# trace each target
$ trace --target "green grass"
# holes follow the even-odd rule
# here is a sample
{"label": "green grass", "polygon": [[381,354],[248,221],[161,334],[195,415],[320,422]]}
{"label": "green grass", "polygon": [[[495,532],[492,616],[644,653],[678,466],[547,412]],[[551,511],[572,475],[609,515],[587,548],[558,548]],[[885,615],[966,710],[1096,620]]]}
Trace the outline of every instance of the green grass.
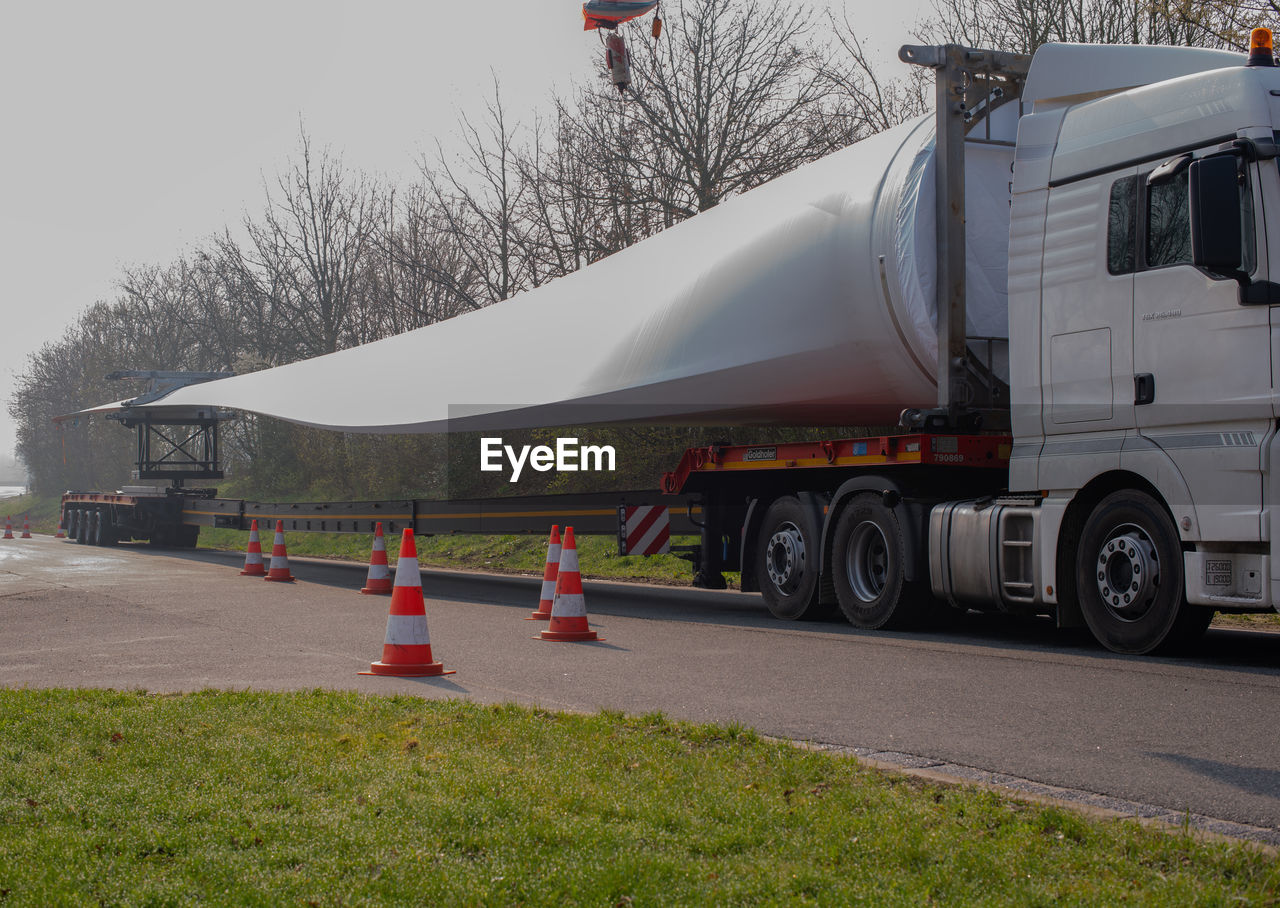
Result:
{"label": "green grass", "polygon": [[[516,535],[495,536],[473,535],[414,537],[420,563],[431,566],[485,571],[542,574],[548,542],[545,537]],[[692,580],[691,563],[675,556],[618,556],[615,537],[577,536],[576,540],[581,571],[585,577],[688,585]],[[373,536],[364,534],[286,533],[289,555],[351,559],[368,563]],[[199,546],[219,550],[246,551],[248,534],[242,531],[202,528]],[[394,563],[399,551],[399,536],[386,537],[389,559]],[[672,545],[691,545],[696,543],[696,537],[674,537]],[[261,535],[265,552],[269,552],[271,536],[264,531]],[[726,574],[732,585],[737,583],[737,574]]]}
{"label": "green grass", "polygon": [[1004,800],[989,792],[936,785],[861,768],[855,760],[765,740],[743,727],[691,725],[655,716],[573,715],[505,706],[327,692],[285,694],[208,692],[174,696],[82,690],[6,690],[0,697],[0,901],[9,905],[84,904],[548,905],[823,904],[1108,904],[1125,900],[1156,904],[1273,904],[1280,889],[1280,864],[1274,856],[1234,843],[1199,843],[1183,833],[1150,830],[1130,821],[1093,821],[1068,811]]}

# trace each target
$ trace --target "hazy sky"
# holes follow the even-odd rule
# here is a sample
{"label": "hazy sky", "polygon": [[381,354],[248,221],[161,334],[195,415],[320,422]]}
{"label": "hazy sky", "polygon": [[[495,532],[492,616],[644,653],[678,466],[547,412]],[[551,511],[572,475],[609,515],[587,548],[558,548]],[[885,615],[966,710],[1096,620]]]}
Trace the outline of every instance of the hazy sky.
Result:
{"label": "hazy sky", "polygon": [[[199,4],[178,0],[48,1],[0,6],[3,135],[0,139],[0,380],[5,388],[0,416],[0,453],[13,450],[13,427],[7,412],[8,393],[28,354],[59,335],[84,307],[114,297],[114,283],[125,265],[171,262],[196,242],[263,209],[263,182],[282,168],[296,149],[301,121],[316,143],[338,153],[348,167],[395,180],[411,178],[423,153],[449,141],[459,112],[481,110],[496,75],[509,111],[519,117],[547,106],[547,98],[599,67],[598,39],[581,30],[580,0],[496,0],[490,3],[386,0],[342,4],[325,0],[236,0]],[[818,8],[844,9],[894,76],[906,69],[893,58],[898,45],[912,40],[911,30],[928,0],[871,3],[866,0],[817,0]]]}

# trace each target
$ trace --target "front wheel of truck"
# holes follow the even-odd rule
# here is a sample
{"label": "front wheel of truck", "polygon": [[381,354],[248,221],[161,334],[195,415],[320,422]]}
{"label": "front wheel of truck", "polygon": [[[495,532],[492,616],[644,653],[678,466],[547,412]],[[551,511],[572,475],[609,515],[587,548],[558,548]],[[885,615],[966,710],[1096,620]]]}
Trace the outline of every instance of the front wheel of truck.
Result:
{"label": "front wheel of truck", "polygon": [[1174,524],[1159,502],[1144,492],[1124,489],[1107,496],[1094,509],[1085,522],[1077,552],[1076,573],[1077,592],[1083,616],[1094,637],[1107,648],[1121,654],[1145,654],[1160,649],[1170,649],[1192,642],[1205,631],[1213,611],[1188,605],[1185,598],[1182,549]]}

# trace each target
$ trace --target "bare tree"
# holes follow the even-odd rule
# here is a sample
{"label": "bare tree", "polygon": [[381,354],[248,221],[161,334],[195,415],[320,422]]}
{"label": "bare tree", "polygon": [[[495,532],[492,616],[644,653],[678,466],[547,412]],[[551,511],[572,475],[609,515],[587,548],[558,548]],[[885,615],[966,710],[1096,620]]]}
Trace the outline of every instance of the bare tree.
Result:
{"label": "bare tree", "polygon": [[911,67],[903,80],[895,81],[884,78],[846,14],[841,20],[830,15],[832,44],[817,70],[831,85],[834,103],[819,114],[836,120],[822,132],[839,137],[847,145],[932,110],[932,85],[927,74],[920,67]]}
{"label": "bare tree", "polygon": [[603,241],[606,218],[601,202],[604,192],[600,169],[595,166],[593,149],[583,146],[589,140],[564,102],[558,100],[551,121],[535,121],[531,146],[519,156],[518,165],[526,192],[521,213],[526,226],[525,241],[531,265],[531,283],[535,286],[543,281],[572,272],[613,251]]}
{"label": "bare tree", "polygon": [[368,292],[379,300],[375,308],[380,336],[387,336],[431,324],[475,308],[479,278],[461,237],[449,227],[456,219],[440,211],[438,196],[433,190],[421,184],[415,184],[402,191],[391,190],[384,200],[371,254]]}
{"label": "bare tree", "polygon": [[1244,51],[1248,49],[1250,32],[1254,27],[1268,27],[1274,31],[1280,28],[1280,3],[1275,0],[1202,0],[1195,2],[1185,1],[1172,6],[1172,14],[1206,34],[1213,36],[1212,45]]}
{"label": "bare tree", "polygon": [[530,283],[518,216],[525,188],[517,166],[516,137],[519,125],[508,122],[499,87],[495,77],[492,100],[486,105],[485,118],[478,124],[464,113],[459,116],[459,137],[463,151],[450,157],[439,144],[434,164],[423,161],[422,172],[437,201],[437,208],[447,230],[457,236],[471,274],[478,280],[474,287],[458,286],[451,289],[473,309],[509,297]]}
{"label": "bare tree", "polygon": [[281,342],[293,342],[286,358],[327,354],[358,341],[361,335],[360,316],[364,257],[373,225],[373,193],[363,178],[346,174],[339,160],[322,151],[318,159],[313,155],[310,138],[303,131],[300,141],[300,160],[277,179],[275,189],[267,188],[267,207],[261,221],[246,219],[245,228],[252,245],[244,260],[257,273],[255,282],[270,295],[278,314],[289,321],[290,335]]}

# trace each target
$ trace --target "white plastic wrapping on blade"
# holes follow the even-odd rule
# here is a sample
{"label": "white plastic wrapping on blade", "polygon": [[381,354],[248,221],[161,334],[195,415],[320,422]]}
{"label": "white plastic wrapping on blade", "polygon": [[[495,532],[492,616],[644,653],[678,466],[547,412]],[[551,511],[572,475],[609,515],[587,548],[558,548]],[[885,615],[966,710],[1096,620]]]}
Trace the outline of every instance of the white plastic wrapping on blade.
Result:
{"label": "white plastic wrapping on blade", "polygon": [[[180,389],[162,401],[165,406],[235,408],[311,425],[360,432],[424,432],[614,422],[891,424],[903,408],[935,403],[933,261],[932,117],[925,117],[836,152],[583,269],[485,309],[377,342],[277,368]],[[1005,334],[1004,276],[1010,148],[981,149],[971,157],[979,165],[969,182],[970,333]]]}

